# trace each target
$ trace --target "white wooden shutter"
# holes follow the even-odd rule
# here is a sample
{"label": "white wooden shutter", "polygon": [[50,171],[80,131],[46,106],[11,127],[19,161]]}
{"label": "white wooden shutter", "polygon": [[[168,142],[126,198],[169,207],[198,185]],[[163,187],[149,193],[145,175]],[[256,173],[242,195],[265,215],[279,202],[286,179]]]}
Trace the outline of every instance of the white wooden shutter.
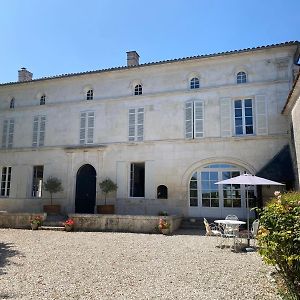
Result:
{"label": "white wooden shutter", "polygon": [[45,133],[45,129],[46,117],[44,116],[40,116],[39,137],[39,146],[44,146]]}
{"label": "white wooden shutter", "polygon": [[266,135],[268,134],[267,119],[267,111],[265,97],[264,95],[258,95],[255,97],[256,117],[256,134],[259,135]]}
{"label": "white wooden shutter", "polygon": [[231,98],[221,98],[220,101],[220,127],[221,137],[231,137],[232,135],[232,105]]}
{"label": "white wooden shutter", "polygon": [[136,115],[136,110],[134,109],[129,109],[128,124],[128,140],[130,141],[134,141],[135,139],[135,131]]}
{"label": "white wooden shutter", "polygon": [[186,102],[185,105],[185,137],[189,139],[193,138],[193,102]]}
{"label": "white wooden shutter", "polygon": [[137,135],[137,139],[138,141],[142,141],[143,140],[144,130],[144,108],[138,108],[137,111],[137,130],[136,128]]}
{"label": "white wooden shutter", "polygon": [[33,147],[37,147],[38,139],[38,133],[39,121],[39,117],[37,116],[35,116],[33,120],[33,136],[32,145]]}
{"label": "white wooden shutter", "polygon": [[13,144],[14,127],[14,119],[10,119],[9,124],[8,139],[8,144],[7,146],[8,148],[12,148]]}
{"label": "white wooden shutter", "polygon": [[195,101],[194,104],[194,138],[200,138],[204,136],[203,124],[204,116],[203,105],[203,101]]}
{"label": "white wooden shutter", "polygon": [[88,144],[92,144],[93,143],[94,131],[94,112],[88,112],[87,115],[87,139],[86,143]]}
{"label": "white wooden shutter", "polygon": [[8,124],[8,120],[4,120],[3,125],[2,141],[2,148],[6,148],[7,146],[7,134]]}
{"label": "white wooden shutter", "polygon": [[86,121],[87,117],[85,112],[82,112],[80,118],[80,144],[85,144],[86,128]]}

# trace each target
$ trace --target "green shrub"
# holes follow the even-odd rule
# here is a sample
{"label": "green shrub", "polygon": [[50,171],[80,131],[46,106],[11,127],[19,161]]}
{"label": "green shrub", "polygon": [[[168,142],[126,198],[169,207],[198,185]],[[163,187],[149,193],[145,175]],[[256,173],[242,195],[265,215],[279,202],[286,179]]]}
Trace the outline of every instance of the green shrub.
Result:
{"label": "green shrub", "polygon": [[275,192],[276,197],[274,197],[260,213],[260,227],[258,233],[258,237],[259,252],[265,262],[269,264],[274,265],[286,283],[286,286],[290,299],[300,299],[300,192],[292,192],[281,195],[279,192]]}

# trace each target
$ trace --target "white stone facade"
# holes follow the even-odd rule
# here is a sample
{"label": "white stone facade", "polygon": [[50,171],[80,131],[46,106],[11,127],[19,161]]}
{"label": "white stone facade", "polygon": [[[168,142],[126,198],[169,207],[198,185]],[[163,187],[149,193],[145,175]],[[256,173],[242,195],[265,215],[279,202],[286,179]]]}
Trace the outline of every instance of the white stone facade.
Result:
{"label": "white stone facade", "polygon": [[[64,191],[55,196],[55,203],[61,204],[64,212],[75,213],[76,179],[78,170],[85,164],[93,166],[97,175],[96,194],[96,205],[104,201],[98,183],[108,177],[118,184],[116,195],[111,194],[108,202],[116,204],[116,212],[122,214],[156,214],[161,210],[193,217],[222,217],[232,212],[242,218],[247,214],[243,200],[240,207],[225,207],[220,199],[218,207],[202,206],[202,192],[199,180],[197,190],[198,206],[190,206],[190,181],[193,174],[210,164],[228,164],[236,166],[238,170],[255,174],[289,142],[287,117],[281,114],[286,98],[293,83],[292,76],[295,58],[299,56],[299,44],[295,42],[267,47],[222,54],[92,72],[0,85],[0,133],[5,146],[0,152],[0,169],[11,167],[9,196],[3,195],[7,190],[7,175],[2,176],[2,196],[0,200],[0,209],[12,212],[42,212],[42,205],[49,203],[49,196],[45,191],[42,198],[32,197],[33,166],[43,166],[43,180],[50,176],[61,178]],[[234,106],[235,100],[252,99],[253,134],[235,135],[237,113]],[[144,163],[144,197],[130,197],[130,174],[132,163]],[[200,103],[201,109],[194,108],[194,115],[199,113],[198,120],[194,119],[194,136],[199,131],[200,136],[186,139],[187,117],[186,102]],[[133,127],[141,133],[141,138],[135,137],[133,141],[129,141],[129,112],[143,107],[139,126]],[[168,199],[157,199],[157,188],[161,184],[168,188]],[[236,74],[242,71],[247,74],[247,83],[236,84]],[[200,88],[190,89],[191,78],[199,78]],[[134,95],[136,85],[142,85],[142,95]],[[88,90],[93,90],[93,100],[85,100]],[[91,119],[91,132],[88,127],[81,131],[82,124],[88,124]],[[34,117],[36,121],[37,135],[34,139]],[[45,105],[40,105],[42,95],[45,95]],[[14,121],[10,134],[10,120]],[[13,141],[9,147],[9,133]],[[247,108],[243,108],[243,121]],[[92,142],[87,139],[91,133]],[[13,99],[14,108],[10,108]],[[8,135],[3,139],[4,131]]]}

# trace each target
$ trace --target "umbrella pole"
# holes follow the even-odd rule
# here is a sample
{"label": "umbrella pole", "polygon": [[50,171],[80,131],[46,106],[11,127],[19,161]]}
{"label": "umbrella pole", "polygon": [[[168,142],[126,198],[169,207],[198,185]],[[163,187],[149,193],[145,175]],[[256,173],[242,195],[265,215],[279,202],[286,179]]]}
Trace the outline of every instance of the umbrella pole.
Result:
{"label": "umbrella pole", "polygon": [[247,244],[249,248],[250,246],[250,230],[249,217],[250,219],[249,212],[249,204],[248,191],[248,187],[246,184],[246,201],[247,205],[246,203],[247,207]]}

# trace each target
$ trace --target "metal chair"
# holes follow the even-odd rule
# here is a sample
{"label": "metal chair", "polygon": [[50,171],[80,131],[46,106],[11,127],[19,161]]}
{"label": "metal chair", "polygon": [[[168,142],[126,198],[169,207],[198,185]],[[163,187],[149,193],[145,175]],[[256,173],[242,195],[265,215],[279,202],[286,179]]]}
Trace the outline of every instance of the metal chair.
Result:
{"label": "metal chair", "polygon": [[227,215],[225,219],[226,220],[237,220],[238,222],[239,218],[235,215]]}
{"label": "metal chair", "polygon": [[222,233],[214,223],[209,224],[206,218],[204,218],[204,223],[206,231],[206,235],[209,236],[221,236],[222,234]]}
{"label": "metal chair", "polygon": [[[251,229],[249,232],[249,237],[254,240],[254,246],[256,246],[256,238],[259,227],[259,220],[257,219],[255,220],[254,220],[252,224]],[[248,230],[242,230],[244,231],[240,232],[240,236],[243,240],[243,238],[248,238]]]}

